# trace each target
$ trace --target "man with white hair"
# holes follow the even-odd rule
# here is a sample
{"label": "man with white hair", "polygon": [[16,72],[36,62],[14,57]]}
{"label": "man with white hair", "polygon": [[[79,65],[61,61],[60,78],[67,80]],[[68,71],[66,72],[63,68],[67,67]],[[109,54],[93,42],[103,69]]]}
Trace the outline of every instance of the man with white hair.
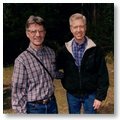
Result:
{"label": "man with white hair", "polygon": [[65,45],[59,52],[57,58],[57,68],[59,69],[63,69],[64,73],[64,77],[61,81],[63,86],[66,90],[67,98],[68,103],[69,113],[73,114],[79,114],[81,110],[81,106],[83,105],[85,115],[86,114],[95,114],[96,112],[100,107],[101,103],[106,97],[109,84],[108,71],[107,69],[105,60],[101,48],[96,45],[93,41],[85,35],[86,33],[86,17],[80,13],[76,13],[71,16],[70,17],[69,22],[70,26],[70,30],[73,35],[73,37],[70,41],[65,43]]}

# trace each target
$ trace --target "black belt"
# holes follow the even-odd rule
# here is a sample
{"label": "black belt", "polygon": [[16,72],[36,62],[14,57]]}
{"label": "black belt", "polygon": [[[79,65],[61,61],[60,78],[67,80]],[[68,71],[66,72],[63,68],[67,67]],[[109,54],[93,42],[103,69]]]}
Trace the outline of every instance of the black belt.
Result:
{"label": "black belt", "polygon": [[54,95],[52,95],[52,96],[46,99],[41,100],[33,101],[30,103],[39,104],[48,104],[53,98],[54,100]]}

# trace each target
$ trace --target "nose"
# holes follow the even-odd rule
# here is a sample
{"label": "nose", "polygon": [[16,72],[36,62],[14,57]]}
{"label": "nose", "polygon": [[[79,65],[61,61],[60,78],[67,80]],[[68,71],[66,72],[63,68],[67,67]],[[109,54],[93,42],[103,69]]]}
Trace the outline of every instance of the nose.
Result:
{"label": "nose", "polygon": [[40,36],[40,31],[37,30],[36,32],[36,36]]}
{"label": "nose", "polygon": [[81,27],[77,27],[77,31],[81,31]]}

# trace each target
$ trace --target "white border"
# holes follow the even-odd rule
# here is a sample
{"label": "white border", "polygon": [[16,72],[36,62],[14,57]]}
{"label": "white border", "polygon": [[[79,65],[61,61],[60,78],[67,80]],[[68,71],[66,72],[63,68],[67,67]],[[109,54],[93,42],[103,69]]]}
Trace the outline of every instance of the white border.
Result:
{"label": "white border", "polygon": [[69,120],[79,120],[77,119],[84,120],[116,120],[120,119],[120,103],[119,101],[120,97],[119,93],[120,89],[120,85],[119,81],[120,77],[119,73],[120,71],[120,36],[119,38],[120,30],[120,2],[117,2],[120,0],[101,0],[101,2],[98,0],[57,0],[57,2],[58,3],[114,3],[114,23],[115,23],[114,26],[114,51],[115,49],[114,56],[115,60],[114,65],[114,70],[115,90],[115,96],[114,94],[115,102],[114,100],[115,106],[115,114],[113,115],[108,114],[107,116],[106,114],[100,115],[64,115],[60,114],[56,115],[4,115],[3,112],[3,94],[2,96],[3,90],[3,3],[52,3],[56,3],[56,1],[54,0],[34,0],[34,2],[29,0],[6,0],[3,2],[2,3],[2,0],[0,2],[0,27],[0,48],[0,79],[1,77],[0,82],[1,82],[0,85],[0,99],[1,97],[0,104],[0,118],[3,120],[16,120],[14,119],[23,120],[49,120],[57,120],[55,119],[62,120],[66,119]]}
{"label": "white border", "polygon": [[3,7],[1,1],[0,3],[0,17],[1,15],[0,22],[0,86],[1,84],[0,89],[0,94],[1,92],[0,97],[1,100],[0,101],[1,102],[0,107],[0,113],[4,112],[3,111]]}
{"label": "white border", "polygon": [[54,0],[33,0],[35,1],[31,0],[6,0],[2,2],[5,3],[117,3],[118,5],[118,0],[100,0],[102,1],[98,0],[56,0],[58,1]]}

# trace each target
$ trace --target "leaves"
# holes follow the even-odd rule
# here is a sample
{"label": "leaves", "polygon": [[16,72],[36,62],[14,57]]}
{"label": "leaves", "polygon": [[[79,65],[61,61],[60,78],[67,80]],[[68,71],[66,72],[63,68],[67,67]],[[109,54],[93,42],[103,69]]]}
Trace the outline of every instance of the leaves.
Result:
{"label": "leaves", "polygon": [[[29,40],[28,42],[26,35],[25,34],[25,25],[26,21],[30,15],[35,15],[43,17],[46,23],[47,30],[46,39],[46,43],[50,43],[48,44],[53,47],[57,52],[57,48],[59,49],[64,43],[64,42],[68,41],[72,38],[72,34],[70,33],[69,26],[69,17],[74,13],[78,12],[82,13],[86,16],[87,20],[87,35],[97,43],[105,48],[110,51],[114,49],[114,4],[112,3],[3,3],[3,25],[4,49],[4,65],[7,64],[13,63],[14,59],[18,56],[18,54],[25,50],[28,45]],[[58,44],[53,44],[53,43],[57,43]],[[109,49],[107,49],[108,47],[109,45]]]}

